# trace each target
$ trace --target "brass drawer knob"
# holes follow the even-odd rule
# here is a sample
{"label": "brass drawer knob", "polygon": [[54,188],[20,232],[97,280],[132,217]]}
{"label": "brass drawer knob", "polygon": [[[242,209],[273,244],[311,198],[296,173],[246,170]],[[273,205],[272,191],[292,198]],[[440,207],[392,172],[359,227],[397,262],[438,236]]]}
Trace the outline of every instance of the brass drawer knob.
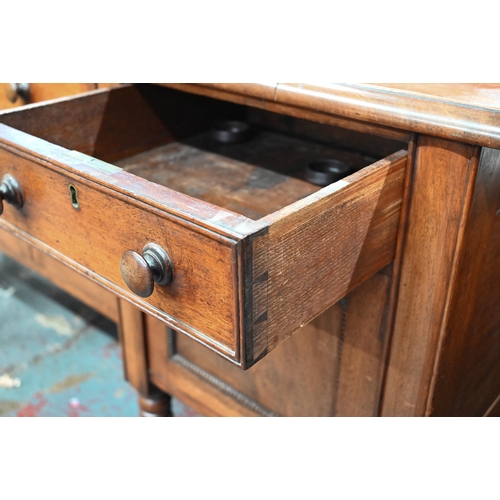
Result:
{"label": "brass drawer knob", "polygon": [[5,94],[7,99],[12,103],[14,103],[20,98],[25,101],[29,101],[29,94],[30,92],[29,83],[4,83],[5,89]]}
{"label": "brass drawer knob", "polygon": [[2,179],[0,186],[0,215],[4,214],[3,213],[3,202],[4,200],[17,208],[22,208],[24,201],[23,193],[20,186],[18,182],[14,177],[7,173]]}
{"label": "brass drawer knob", "polygon": [[142,250],[142,255],[132,250],[128,250],[122,255],[120,268],[123,279],[132,292],[141,297],[149,297],[153,292],[155,282],[160,285],[166,285],[171,282],[173,273],[171,263],[168,255],[162,247],[154,243],[147,243]]}

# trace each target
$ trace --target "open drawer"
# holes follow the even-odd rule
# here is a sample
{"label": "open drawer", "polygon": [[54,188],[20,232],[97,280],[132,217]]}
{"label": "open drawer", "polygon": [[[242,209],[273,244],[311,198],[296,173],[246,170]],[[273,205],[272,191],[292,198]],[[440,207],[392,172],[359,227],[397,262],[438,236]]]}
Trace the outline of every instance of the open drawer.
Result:
{"label": "open drawer", "polygon": [[[266,126],[270,113],[245,106],[153,85],[138,85],[106,90],[29,106],[0,114],[0,178],[9,173],[19,184],[25,201],[21,209],[5,203],[0,225],[178,330],[192,337],[246,369],[282,341],[394,259],[407,153],[403,149],[378,161],[355,152],[343,150],[323,138],[316,142],[294,122],[294,134]],[[355,172],[323,189],[304,180],[303,164],[327,156],[346,161]],[[253,136],[237,144],[219,144],[209,130],[221,119],[254,121]],[[166,253],[163,272],[158,254],[146,252],[154,244]],[[169,284],[154,284],[152,279],[163,279]]]}

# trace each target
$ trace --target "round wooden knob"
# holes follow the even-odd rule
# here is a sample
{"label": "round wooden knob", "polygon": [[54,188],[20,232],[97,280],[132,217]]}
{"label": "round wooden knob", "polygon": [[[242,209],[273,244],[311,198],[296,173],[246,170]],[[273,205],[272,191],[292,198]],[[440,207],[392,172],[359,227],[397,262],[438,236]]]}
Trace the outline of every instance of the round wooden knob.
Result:
{"label": "round wooden knob", "polygon": [[20,98],[26,101],[29,99],[29,83],[7,83],[4,85],[5,89],[5,94],[7,99],[12,103],[14,103]]}
{"label": "round wooden knob", "polygon": [[141,297],[148,297],[153,293],[155,282],[160,285],[167,285],[172,279],[172,266],[167,253],[158,245],[154,243],[149,243],[142,249],[142,255],[132,250],[128,250],[122,255],[120,268],[123,279],[132,292]]}
{"label": "round wooden knob", "polygon": [[4,214],[3,213],[3,202],[4,200],[17,208],[22,208],[24,201],[22,190],[18,182],[14,177],[7,173],[2,179],[0,186],[0,215]]}

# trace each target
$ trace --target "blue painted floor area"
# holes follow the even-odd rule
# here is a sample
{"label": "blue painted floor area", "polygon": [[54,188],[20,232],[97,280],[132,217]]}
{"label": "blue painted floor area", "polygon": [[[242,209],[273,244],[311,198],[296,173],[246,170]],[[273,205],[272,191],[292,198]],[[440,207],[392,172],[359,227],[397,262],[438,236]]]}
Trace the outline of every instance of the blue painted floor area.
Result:
{"label": "blue painted floor area", "polygon": [[[0,416],[134,416],[138,416],[138,406],[135,391],[124,381],[120,347],[118,342],[116,325],[54,286],[43,278],[0,253]],[[174,399],[173,409],[175,416],[195,416],[194,412]]]}

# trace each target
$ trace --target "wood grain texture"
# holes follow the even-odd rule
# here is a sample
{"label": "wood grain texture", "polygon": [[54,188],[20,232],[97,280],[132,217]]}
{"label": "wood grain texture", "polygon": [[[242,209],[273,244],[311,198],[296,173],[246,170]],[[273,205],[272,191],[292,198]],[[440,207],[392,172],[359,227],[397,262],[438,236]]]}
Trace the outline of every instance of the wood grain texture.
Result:
{"label": "wood grain texture", "polygon": [[251,254],[251,271],[247,275],[246,292],[252,301],[245,311],[253,316],[246,319],[247,329],[251,323],[252,329],[246,331],[248,348],[245,354],[248,364],[253,363],[309,321],[390,262],[394,256],[407,157],[406,151],[401,151],[292,205],[263,219],[269,226],[268,231],[253,240]]}
{"label": "wood grain texture", "polygon": [[[392,258],[398,217],[405,152],[356,172],[343,183],[318,191],[316,187],[285,175],[291,166],[296,168],[312,155],[333,154],[361,168],[368,160],[357,154],[270,132],[261,132],[258,147],[252,143],[239,150],[224,147],[225,160],[220,155],[212,162],[211,146],[204,136],[188,137],[229,107],[202,98],[159,87],[126,87],[103,91],[1,115],[0,119],[57,143],[53,144],[1,124],[2,162],[26,189],[26,205],[21,211],[7,210],[3,226],[52,255],[178,330],[192,336],[246,368],[365,279],[387,264]],[[209,183],[209,204],[134,175],[81,153],[74,153],[61,146],[80,148],[85,152],[114,158],[147,148],[133,157],[126,166],[137,172],[151,163],[157,153],[149,150],[158,141],[167,143],[160,147],[162,162],[165,149],[174,149],[170,165],[178,179],[172,186],[178,190],[181,171],[195,157],[190,183],[201,192],[209,176],[202,177],[199,166],[206,162],[212,175],[222,162],[231,166],[233,174],[224,173]],[[173,262],[174,278],[170,285],[156,288],[151,298],[143,299],[131,294],[124,285],[117,260],[128,250],[139,252],[148,241],[164,247]],[[240,204],[259,214],[272,213],[256,222],[216,205],[223,199],[220,188],[227,178],[237,185],[225,190]],[[289,307],[298,309],[279,334],[268,335],[268,325],[277,326]],[[305,258],[306,288],[298,281],[293,263],[301,252]],[[80,206],[76,211],[69,202],[68,186],[71,182],[77,190]],[[339,275],[333,295],[328,288],[335,272]],[[322,242],[310,260],[312,246],[319,234]],[[276,253],[269,269],[265,268],[267,255]],[[311,299],[301,304],[299,297],[311,291]],[[332,248],[330,224],[338,233]],[[314,291],[312,283],[325,270]],[[195,175],[201,175],[202,183],[196,187]],[[198,154],[185,153],[198,145]],[[245,157],[254,163],[242,168]],[[259,238],[270,226],[269,237]],[[82,118],[81,131],[73,132]],[[242,283],[250,283],[243,294]],[[293,238],[294,229],[300,237]],[[185,142],[180,147],[177,138]]]}
{"label": "wood grain texture", "polygon": [[402,149],[407,149],[408,137],[402,138],[404,140],[396,140],[337,126],[319,121],[313,121],[284,114],[253,107],[248,107],[246,120],[254,126],[311,141],[317,144],[328,144],[361,156],[366,156],[376,159],[380,159]]}
{"label": "wood grain texture", "polygon": [[6,111],[0,114],[0,122],[70,150],[76,150],[105,161],[113,161],[130,156],[167,143],[194,135],[210,128],[215,119],[222,120],[228,115],[237,119],[245,109],[229,103],[201,97],[151,85],[126,85],[115,88],[95,90],[79,96],[26,106],[21,109]]}
{"label": "wood grain texture", "polygon": [[[65,287],[91,302],[119,295],[136,302],[112,276],[123,246],[139,251],[151,235],[163,243],[178,238],[181,276],[199,272],[197,294],[177,302],[174,318],[162,310],[176,300],[169,296],[161,304],[139,303],[152,317],[123,302],[121,321],[129,377],[142,393],[142,410],[149,414],[166,413],[168,395],[153,396],[154,383],[207,415],[499,415],[499,288],[494,278],[498,273],[500,159],[497,150],[485,149],[476,175],[478,150],[469,144],[500,148],[500,86],[463,84],[454,86],[417,84],[309,85],[289,84],[175,84],[176,89],[147,85],[127,86],[0,113],[0,164],[26,173],[28,215],[8,207],[0,222],[0,248],[62,281],[64,262],[72,267]],[[209,196],[219,183],[208,176],[176,192],[152,177],[161,176],[165,185],[172,181],[151,161],[154,150],[184,144],[211,126],[215,117],[249,120],[275,133],[330,146],[337,141],[357,151],[393,153],[396,141],[408,142],[410,133],[428,134],[410,143],[411,176],[406,177],[403,203],[404,157],[362,170],[342,187],[306,192],[295,177],[282,193],[278,184],[264,186],[270,197],[259,205],[256,188],[242,194],[257,169],[270,167],[251,161],[252,150],[226,160],[231,172],[247,172],[243,184]],[[210,333],[197,339],[248,367],[305,323],[298,332],[245,372],[182,333],[168,336],[159,318],[181,331],[192,321]],[[203,316],[204,284],[223,266],[224,283],[214,282],[212,298],[230,291],[231,308],[225,298],[211,300]],[[147,179],[140,178],[104,162],[127,161],[132,155]],[[76,183],[81,203],[80,212],[70,207],[67,182]],[[201,200],[187,190],[212,185]],[[397,254],[393,274],[389,266],[369,277]],[[203,167],[208,156],[200,155],[193,172]],[[118,317],[115,298],[108,315]],[[71,148],[98,158],[73,155]],[[178,293],[191,292],[188,285]]]}
{"label": "wood grain texture", "polygon": [[[179,356],[176,356],[175,333],[169,333],[165,325],[157,319],[146,315],[146,328],[150,379],[156,386],[179,399],[199,413],[208,416],[273,416],[272,412],[262,407],[218,378],[190,362],[179,362]],[[220,359],[213,352],[211,356]],[[238,374],[242,371],[234,367]],[[229,362],[227,366],[232,366]]]}
{"label": "wood grain texture", "polygon": [[[385,380],[387,370],[389,350],[391,345],[392,335],[394,329],[395,315],[398,305],[398,295],[402,260],[404,255],[404,244],[409,211],[409,205],[411,197],[411,187],[413,167],[416,153],[418,136],[412,133],[408,146],[408,153],[407,166],[405,174],[399,224],[394,260],[390,267],[391,273],[391,285],[389,301],[387,310],[386,327],[386,335],[385,350],[382,357],[382,380]],[[382,400],[381,396],[378,401],[379,405],[377,414],[380,415]]]}
{"label": "wood grain texture", "polygon": [[463,84],[457,87],[453,84],[423,84],[406,86],[402,84],[293,84],[277,83],[272,95],[267,84],[213,84],[209,85],[177,84],[167,84],[184,90],[229,100],[306,118],[306,112],[316,113],[315,121],[321,121],[320,115],[335,117],[339,126],[360,130],[364,123],[375,135],[384,133],[386,137],[397,138],[397,134],[415,132],[492,148],[500,148],[499,104],[500,84]]}
{"label": "wood grain texture", "polygon": [[[418,94],[397,86],[357,84],[334,84],[322,85],[300,84],[277,84],[273,100],[278,103],[294,107],[304,108],[348,118],[408,131],[415,132],[492,147],[499,147],[498,105],[492,105],[499,93],[499,86],[489,88],[487,93],[477,84],[468,84],[467,90],[450,85],[437,89],[421,84]],[[225,86],[224,91],[229,91],[231,87]]]}
{"label": "wood grain texture", "polygon": [[[498,124],[500,111],[486,107],[479,101],[475,107],[467,103],[432,96],[432,90],[427,97],[396,89],[360,84],[336,84],[320,85],[298,84],[279,84],[275,99],[280,102],[295,106],[312,107],[317,110],[404,130],[482,146],[500,147],[500,128]],[[452,84],[448,89],[449,95],[453,96],[454,90]]]}
{"label": "wood grain texture", "polygon": [[239,416],[334,416],[376,416],[381,385],[384,345],[387,340],[385,332],[385,318],[391,279],[384,273],[378,273],[358,287],[344,299],[319,316],[249,370],[242,371],[182,334],[172,334],[168,343],[165,327],[153,320],[148,325],[148,344],[151,379],[160,387],[206,415]]}
{"label": "wood grain texture", "polygon": [[484,148],[481,153],[470,210],[467,220],[456,274],[451,285],[453,294],[447,313],[435,369],[432,395],[426,412],[432,415],[483,416],[500,392],[500,191],[500,151]]}
{"label": "wood grain texture", "polygon": [[321,111],[314,106],[301,107],[274,101],[267,87],[260,84],[175,84],[169,83],[160,85],[195,94],[262,109],[271,112],[312,121],[366,134],[370,134],[380,137],[404,142],[408,142],[409,136],[407,132],[351,118],[346,118]]}
{"label": "wood grain texture", "polygon": [[269,100],[274,99],[278,83],[252,83],[248,84],[244,83],[235,83],[231,84],[223,83],[207,83],[205,84],[190,84],[192,85],[201,86],[207,89],[211,89],[214,91],[224,91],[230,93],[234,93],[239,95],[243,95],[248,97]]}
{"label": "wood grain texture", "polygon": [[[79,97],[62,99],[55,102],[26,106],[19,110],[0,113],[0,121],[10,126],[0,125],[1,142],[12,145],[18,152],[23,152],[31,158],[51,163],[64,170],[86,177],[116,192],[127,193],[134,201],[139,200],[205,227],[217,227],[226,235],[245,235],[253,232],[258,225],[242,216],[120,171],[117,167],[98,160],[114,161],[152,148],[209,128],[215,115],[224,117],[224,109],[211,104],[198,116],[198,101],[185,103],[176,94],[169,99],[163,98],[165,89],[159,88],[161,95],[140,88],[130,87],[98,90]],[[193,116],[189,120],[189,111]],[[162,101],[162,106],[156,103]]]}
{"label": "wood grain texture", "polygon": [[320,187],[305,181],[305,168],[311,162],[326,158],[332,158],[344,162],[354,170],[358,170],[376,161],[374,158],[330,146],[264,130],[256,130],[253,137],[244,143],[228,145],[218,143],[209,131],[182,142],[175,142],[122,160],[116,163],[128,172],[174,190],[257,220],[289,205],[318,191]]}
{"label": "wood grain texture", "polygon": [[30,98],[29,102],[40,102],[55,99],[66,96],[72,96],[84,93],[93,90],[97,88],[95,83],[30,83]]}
{"label": "wood grain texture", "polygon": [[[237,281],[237,242],[205,231],[194,225],[186,225],[162,212],[132,205],[128,199],[117,198],[81,177],[72,177],[63,170],[36,163],[0,148],[0,165],[9,165],[8,170],[22,185],[26,202],[21,210],[8,206],[0,220],[0,225],[35,245],[119,295],[137,304],[145,310],[160,317],[173,326],[192,335],[199,336],[226,355],[238,359],[238,340],[239,323]],[[168,252],[174,267],[174,280],[165,287],[155,286],[155,292],[147,300],[136,296],[127,289],[120,272],[120,258],[127,249],[140,252],[147,242],[156,242]],[[70,182],[77,188],[81,209],[75,210],[71,203],[68,188]]]}
{"label": "wood grain texture", "polygon": [[346,298],[345,332],[338,371],[338,376],[336,402],[331,415],[338,416],[377,416],[384,372],[385,356],[388,339],[386,322],[388,310],[391,278],[381,272],[377,274],[355,289]]}
{"label": "wood grain texture", "polygon": [[[259,137],[244,145],[224,146],[219,153],[210,139],[210,132],[191,140],[186,144],[177,142],[116,162],[128,172],[174,190],[257,220],[321,189],[299,178],[292,177],[290,172],[286,167],[286,162],[298,168],[306,166],[307,158],[315,158],[318,153],[317,149],[329,151],[331,156],[337,158],[340,154],[331,148],[319,148],[304,141],[297,141],[274,134],[261,132]],[[259,166],[265,158],[266,152],[273,169],[267,167],[271,165]],[[256,148],[260,154],[255,154]]]}
{"label": "wood grain texture", "polygon": [[[471,146],[439,139],[422,136],[418,139],[416,155],[411,175],[411,191],[406,223],[393,333],[382,407],[382,415],[425,415],[438,343],[450,297],[450,284],[455,272],[457,261],[457,250],[460,246],[465,221],[468,212],[477,163],[477,149]],[[452,168],[453,176],[448,175]]]}
{"label": "wood grain texture", "polygon": [[123,300],[119,300],[119,308],[120,316],[118,325],[120,342],[122,350],[122,355],[124,366],[125,378],[141,395],[147,396],[150,391],[147,354],[145,317],[144,313],[128,302]]}
{"label": "wood grain texture", "polygon": [[118,299],[113,293],[69,268],[58,260],[22,239],[18,238],[0,226],[0,250],[23,265],[37,272],[71,295],[97,311],[104,316],[115,322],[119,322],[118,305]]}
{"label": "wood grain texture", "polygon": [[[271,239],[257,239],[254,244],[252,289],[246,303],[238,295],[238,279],[245,279],[239,259],[239,242],[185,223],[148,207],[133,206],[128,199],[101,190],[98,185],[54,167],[50,169],[16,155],[10,150],[0,150],[3,163],[12,165],[9,170],[26,189],[26,203],[21,211],[8,207],[1,223],[12,231],[19,229],[30,242],[52,253],[66,263],[179,330],[191,335],[246,367],[272,348],[390,261],[393,256],[406,155],[402,152],[358,172],[341,184],[333,185],[272,215],[269,220]],[[164,247],[174,264],[174,281],[166,287],[157,287],[149,299],[140,299],[129,292],[120,273],[119,259],[126,250],[140,251],[145,244],[152,241]],[[71,205],[67,188],[70,182],[77,187],[81,208],[77,211]],[[300,253],[308,261],[301,271],[312,275],[297,275],[292,263],[301,262],[297,257]],[[303,243],[312,243],[322,234],[324,252]],[[275,333],[274,327],[279,324],[280,335],[268,339],[268,331]],[[294,301],[297,305],[294,316],[287,314]],[[247,321],[246,328],[239,329],[242,316]],[[249,302],[253,305],[247,311],[239,309]],[[267,256],[272,254],[271,267],[267,268]],[[309,294],[308,300],[297,303],[304,294]],[[270,276],[270,288],[267,283],[261,276]],[[302,228],[297,233],[303,240],[296,239],[295,228]],[[260,320],[267,311],[269,322]],[[314,286],[317,272],[323,273]],[[299,242],[293,256],[294,242]],[[320,212],[328,206],[325,216]],[[280,324],[284,315],[289,319]],[[242,330],[246,334],[240,341]]]}
{"label": "wood grain texture", "polygon": [[458,104],[469,105],[473,107],[486,109],[490,108],[500,110],[500,84],[496,83],[378,83],[371,84],[388,90],[401,91],[407,94],[413,94],[430,98],[437,98],[443,101],[452,101]]}
{"label": "wood grain texture", "polygon": [[118,328],[123,360],[125,378],[138,392],[139,413],[141,417],[172,417],[171,396],[161,391],[150,382],[148,350],[148,323],[152,319],[131,304],[123,300],[119,300],[119,319]]}

